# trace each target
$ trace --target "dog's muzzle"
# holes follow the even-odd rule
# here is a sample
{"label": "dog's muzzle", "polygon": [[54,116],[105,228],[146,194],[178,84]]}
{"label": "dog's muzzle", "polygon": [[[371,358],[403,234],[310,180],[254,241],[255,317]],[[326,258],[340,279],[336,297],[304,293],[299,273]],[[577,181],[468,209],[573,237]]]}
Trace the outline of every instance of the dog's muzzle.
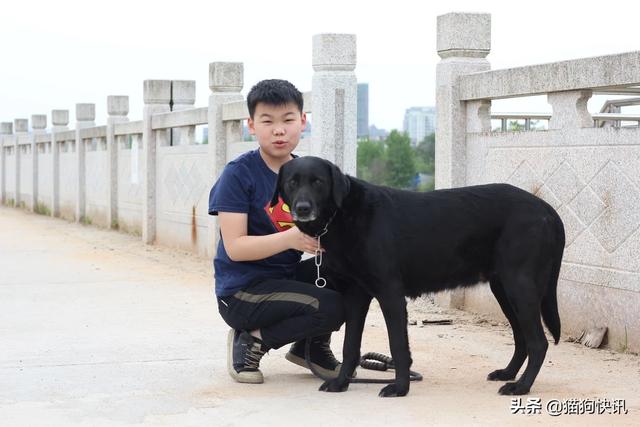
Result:
{"label": "dog's muzzle", "polygon": [[315,210],[312,206],[310,202],[306,201],[301,201],[295,203],[291,213],[294,221],[301,222],[307,222],[315,220],[317,217]]}

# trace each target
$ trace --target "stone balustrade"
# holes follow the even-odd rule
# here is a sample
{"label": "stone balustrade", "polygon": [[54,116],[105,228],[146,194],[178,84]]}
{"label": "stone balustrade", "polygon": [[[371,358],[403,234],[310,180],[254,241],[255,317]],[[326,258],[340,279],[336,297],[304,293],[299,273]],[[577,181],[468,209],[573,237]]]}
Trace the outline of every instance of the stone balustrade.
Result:
{"label": "stone balustrade", "polygon": [[[609,327],[608,343],[615,349],[640,349],[640,258],[636,256],[640,249],[640,133],[639,127],[599,127],[597,123],[624,119],[638,122],[638,115],[607,114],[589,114],[587,101],[596,93],[637,94],[640,83],[640,51],[492,71],[486,57],[491,47],[491,19],[489,15],[452,13],[438,17],[438,53],[441,58],[437,69],[436,189],[497,182],[508,182],[539,196],[558,211],[565,225],[566,245],[558,290],[560,313],[564,332],[579,336],[582,330],[596,325]],[[508,132],[491,130],[492,100],[545,95],[553,112],[549,115],[518,115],[549,120],[547,130]],[[442,304],[503,316],[488,288],[474,288],[441,294],[436,298]],[[508,112],[497,115],[505,120],[510,116]]]}

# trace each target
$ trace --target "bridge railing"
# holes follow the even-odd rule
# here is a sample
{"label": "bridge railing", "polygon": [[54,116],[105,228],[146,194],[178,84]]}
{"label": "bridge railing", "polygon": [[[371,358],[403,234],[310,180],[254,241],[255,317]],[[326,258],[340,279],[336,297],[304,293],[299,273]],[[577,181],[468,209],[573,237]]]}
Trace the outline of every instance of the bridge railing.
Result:
{"label": "bridge railing", "polygon": [[[586,104],[593,94],[608,93],[636,95],[640,84],[640,51],[492,71],[486,57],[490,50],[491,16],[484,14],[449,14],[438,17],[438,52],[442,59],[438,65],[437,97],[438,120],[436,134],[436,189],[494,182],[507,182],[522,188],[545,200],[558,211],[565,225],[566,245],[558,290],[563,326],[568,331],[578,332],[595,324],[608,326],[610,342],[616,345],[627,339],[634,348],[640,348],[640,318],[636,315],[640,302],[640,263],[628,256],[640,249],[640,133],[638,114],[604,113],[590,114]],[[552,114],[491,113],[492,102],[499,99],[532,97],[546,95]],[[486,290],[473,289],[449,294],[443,302],[482,311],[499,311]],[[491,128],[492,119],[506,120],[531,119],[548,121],[547,130],[506,132],[504,123],[497,132]],[[599,122],[632,122],[633,127],[617,126],[599,127]],[[633,337],[625,335],[630,330],[636,331]]]}

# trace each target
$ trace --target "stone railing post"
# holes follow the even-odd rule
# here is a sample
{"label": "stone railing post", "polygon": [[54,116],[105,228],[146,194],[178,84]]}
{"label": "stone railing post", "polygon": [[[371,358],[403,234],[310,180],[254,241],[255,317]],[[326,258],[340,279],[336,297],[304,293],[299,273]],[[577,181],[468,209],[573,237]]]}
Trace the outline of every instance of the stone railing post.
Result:
{"label": "stone railing post", "polygon": [[87,103],[78,103],[76,106],[76,118],[75,141],[78,177],[76,205],[76,222],[81,222],[85,221],[86,209],[86,149],[85,144],[80,135],[81,129],[87,128],[95,126],[95,104]]}
{"label": "stone railing post", "polygon": [[9,122],[2,122],[0,125],[0,203],[4,204],[7,202],[6,197],[6,181],[7,177],[6,170],[6,159],[5,146],[8,146],[8,135],[11,135],[13,132],[13,123]]}
{"label": "stone railing post", "polygon": [[107,223],[110,229],[118,229],[118,146],[115,134],[115,124],[119,123],[128,122],[129,102],[128,96],[107,96],[107,109],[108,115],[106,127],[107,161],[107,171],[108,175],[107,180],[108,184],[107,205]]}
{"label": "stone railing post", "polygon": [[19,208],[22,201],[21,198],[21,159],[20,136],[28,135],[28,119],[14,119],[14,123],[15,135],[14,139],[15,155],[15,206]]}
{"label": "stone railing post", "polygon": [[51,115],[52,119],[51,140],[52,179],[51,190],[52,199],[51,204],[51,216],[56,217],[60,216],[60,152],[56,137],[57,133],[68,130],[69,116],[69,110],[52,110]]}
{"label": "stone railing post", "polygon": [[485,58],[490,51],[491,41],[491,19],[489,14],[451,13],[437,17],[437,45],[438,55],[443,59],[437,64],[436,91],[437,97],[436,102],[437,118],[435,159],[436,157],[435,178],[435,185],[438,189],[462,186],[466,184],[466,108],[458,98],[456,82],[459,76],[471,73],[489,70],[491,65]]}
{"label": "stone railing post", "polygon": [[145,80],[143,84],[143,95],[144,99],[143,118],[143,133],[142,137],[143,153],[143,160],[145,167],[146,173],[143,179],[143,194],[142,209],[143,213],[142,226],[142,239],[144,243],[151,244],[155,241],[156,233],[156,187],[157,183],[156,174],[156,157],[158,141],[152,127],[151,119],[153,114],[170,112],[171,90],[171,80]]}
{"label": "stone railing post", "polygon": [[[436,89],[436,105],[437,117],[436,121],[435,170],[435,187],[438,189],[465,186],[466,182],[466,131],[481,131],[487,128],[490,106],[485,103],[475,103],[469,107],[472,123],[467,124],[467,106],[459,99],[456,82],[459,76],[490,69],[490,63],[485,59],[491,48],[491,16],[487,14],[463,13],[450,13],[437,17],[437,51],[442,60],[437,64]],[[448,307],[461,308],[464,303],[464,290],[454,290],[438,293],[435,297],[437,303]]]}
{"label": "stone railing post", "polygon": [[357,81],[354,71],[356,64],[356,36],[351,34],[320,34],[313,36],[313,52],[312,63],[314,71],[312,82],[312,140],[310,152],[314,155],[332,161],[346,173],[356,176],[357,144]]}
{"label": "stone railing post", "polygon": [[[227,162],[228,145],[228,133],[222,118],[223,104],[233,102],[242,101],[243,97],[240,92],[243,86],[243,63],[231,62],[214,62],[209,64],[209,85],[211,92],[209,97],[208,112],[208,168],[209,172],[208,181],[211,185],[215,183]],[[207,245],[207,256],[214,256],[217,247],[218,235],[217,218],[210,215]]]}
{"label": "stone railing post", "polygon": [[[194,109],[196,90],[196,82],[192,80],[172,80],[172,104],[171,111],[177,111],[189,109]],[[189,145],[195,143],[195,126],[190,126],[177,129],[171,129],[171,145]]]}
{"label": "stone railing post", "polygon": [[31,208],[33,212],[38,211],[38,195],[39,187],[38,183],[39,177],[38,163],[39,151],[36,142],[36,135],[45,133],[47,122],[47,115],[32,115],[31,119],[32,123],[32,133],[30,136],[31,141],[32,163],[32,181]]}
{"label": "stone railing post", "polygon": [[547,96],[547,101],[552,107],[552,115],[549,124],[549,129],[585,128],[594,126],[593,120],[587,108],[587,104],[592,95],[592,90],[581,90],[577,91],[570,91],[550,93]]}

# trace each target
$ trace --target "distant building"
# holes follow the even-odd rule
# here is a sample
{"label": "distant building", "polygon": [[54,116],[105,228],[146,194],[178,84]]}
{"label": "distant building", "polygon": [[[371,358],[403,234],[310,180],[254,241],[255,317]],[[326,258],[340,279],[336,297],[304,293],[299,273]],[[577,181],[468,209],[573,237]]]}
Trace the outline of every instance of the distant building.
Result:
{"label": "distant building", "polygon": [[369,104],[368,89],[368,83],[358,83],[357,88],[357,139],[369,137],[369,123],[368,108]]}
{"label": "distant building", "polygon": [[386,129],[379,129],[374,125],[370,125],[368,133],[370,141],[371,140],[383,140],[387,138],[389,134]]}
{"label": "distant building", "polygon": [[413,145],[416,145],[423,140],[428,135],[435,132],[436,114],[435,107],[410,107],[405,112],[403,129],[409,136]]}

